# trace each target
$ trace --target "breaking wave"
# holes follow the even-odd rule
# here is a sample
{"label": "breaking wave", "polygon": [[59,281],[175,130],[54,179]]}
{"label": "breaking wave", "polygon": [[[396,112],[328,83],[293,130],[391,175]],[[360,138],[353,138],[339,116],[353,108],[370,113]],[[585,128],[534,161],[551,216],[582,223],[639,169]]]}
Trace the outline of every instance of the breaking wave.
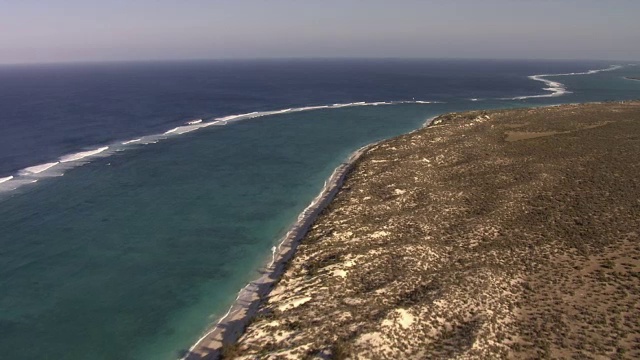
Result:
{"label": "breaking wave", "polygon": [[0,192],[14,190],[23,185],[35,183],[40,178],[62,176],[66,170],[85,164],[96,158],[109,156],[116,152],[120,152],[133,147],[156,143],[167,138],[180,135],[211,126],[223,126],[234,122],[267,116],[325,109],[331,109],[360,106],[376,106],[402,104],[432,104],[440,102],[434,101],[411,100],[411,101],[366,102],[339,103],[330,105],[310,106],[269,111],[254,112],[224,116],[207,121],[200,119],[191,120],[182,125],[168,130],[163,133],[144,136],[130,140],[116,142],[107,145],[62,156],[55,161],[28,167],[19,171],[13,176],[0,178]]}
{"label": "breaking wave", "polygon": [[134,143],[139,142],[143,139],[140,138],[136,138],[138,139],[129,140],[129,141],[122,142],[122,145],[126,145]]}
{"label": "breaking wave", "polygon": [[43,172],[49,169],[58,164],[60,163],[58,162],[53,162],[51,163],[47,163],[34,166],[25,168],[19,172],[19,175],[23,175],[38,174]]}
{"label": "breaking wave", "polygon": [[59,161],[62,163],[65,163],[74,161],[78,161],[98,154],[108,149],[109,148],[108,146],[104,146],[94,150],[91,150],[68,155],[61,157]]}
{"label": "breaking wave", "polygon": [[602,69],[589,70],[584,72],[563,73],[557,74],[541,74],[528,76],[528,78],[533,80],[543,82],[547,87],[542,89],[550,93],[537,95],[521,96],[510,98],[505,98],[501,100],[522,100],[536,98],[541,98],[556,97],[571,93],[563,83],[546,79],[548,77],[572,76],[581,75],[591,75],[596,73],[616,70],[624,67],[620,65],[613,65],[608,68]]}

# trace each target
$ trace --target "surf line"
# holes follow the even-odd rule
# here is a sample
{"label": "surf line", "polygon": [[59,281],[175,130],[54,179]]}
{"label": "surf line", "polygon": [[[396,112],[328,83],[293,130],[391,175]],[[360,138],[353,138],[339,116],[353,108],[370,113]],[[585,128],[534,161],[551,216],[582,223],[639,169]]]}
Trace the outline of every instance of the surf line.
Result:
{"label": "surf line", "polygon": [[172,128],[162,133],[148,135],[126,141],[120,140],[104,146],[61,156],[55,161],[37,165],[33,165],[20,170],[12,176],[4,177],[0,181],[3,185],[0,189],[0,193],[13,190],[25,184],[32,184],[34,178],[41,178],[59,176],[67,170],[90,162],[97,156],[102,157],[137,146],[153,144],[165,139],[211,126],[224,126],[235,122],[273,115],[278,115],[318,110],[363,106],[377,106],[407,104],[417,104],[422,105],[443,103],[438,101],[414,100],[399,100],[395,101],[363,102],[339,103],[327,105],[310,106],[269,111],[255,112],[225,116],[206,121],[199,119],[188,121],[183,125]]}
{"label": "surf line", "polygon": [[522,100],[534,98],[539,98],[556,97],[571,93],[563,83],[547,79],[547,77],[573,76],[582,75],[590,75],[598,73],[616,70],[624,67],[620,65],[612,65],[608,68],[590,70],[583,72],[551,74],[541,74],[528,76],[529,79],[542,82],[548,87],[542,89],[551,93],[537,95],[521,96],[510,98],[502,98],[499,100]]}

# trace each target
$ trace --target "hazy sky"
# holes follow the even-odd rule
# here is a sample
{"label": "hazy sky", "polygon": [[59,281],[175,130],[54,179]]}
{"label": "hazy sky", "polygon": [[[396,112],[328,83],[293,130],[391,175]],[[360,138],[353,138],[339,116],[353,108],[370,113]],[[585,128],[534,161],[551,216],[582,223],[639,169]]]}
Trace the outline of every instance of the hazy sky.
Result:
{"label": "hazy sky", "polygon": [[207,0],[0,0],[0,63],[162,59],[309,57],[440,57],[485,58],[593,59],[640,60],[640,0],[397,0],[393,1],[367,0]]}

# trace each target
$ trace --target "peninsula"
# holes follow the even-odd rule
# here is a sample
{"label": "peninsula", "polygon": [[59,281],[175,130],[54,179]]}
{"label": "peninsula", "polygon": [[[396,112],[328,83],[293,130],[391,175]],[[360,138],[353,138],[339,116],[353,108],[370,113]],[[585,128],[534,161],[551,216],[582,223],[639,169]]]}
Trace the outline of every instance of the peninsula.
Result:
{"label": "peninsula", "polygon": [[314,221],[274,288],[263,296],[242,338],[210,353],[227,358],[251,359],[346,358],[528,358],[551,357],[640,357],[640,161],[640,101],[556,106],[542,108],[455,113],[438,117],[428,127],[373,145],[360,156],[333,200]]}

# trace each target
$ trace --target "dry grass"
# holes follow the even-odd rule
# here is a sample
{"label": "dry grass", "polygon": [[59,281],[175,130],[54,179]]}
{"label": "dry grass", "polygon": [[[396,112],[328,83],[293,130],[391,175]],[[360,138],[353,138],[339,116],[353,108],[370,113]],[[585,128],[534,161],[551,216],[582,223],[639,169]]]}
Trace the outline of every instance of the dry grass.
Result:
{"label": "dry grass", "polygon": [[[232,353],[240,358],[373,358],[640,358],[640,102],[631,102],[443,115],[430,128],[383,142],[363,156],[333,202],[323,212],[305,238],[284,275]],[[524,134],[546,134],[542,136],[506,141],[513,128]]]}

